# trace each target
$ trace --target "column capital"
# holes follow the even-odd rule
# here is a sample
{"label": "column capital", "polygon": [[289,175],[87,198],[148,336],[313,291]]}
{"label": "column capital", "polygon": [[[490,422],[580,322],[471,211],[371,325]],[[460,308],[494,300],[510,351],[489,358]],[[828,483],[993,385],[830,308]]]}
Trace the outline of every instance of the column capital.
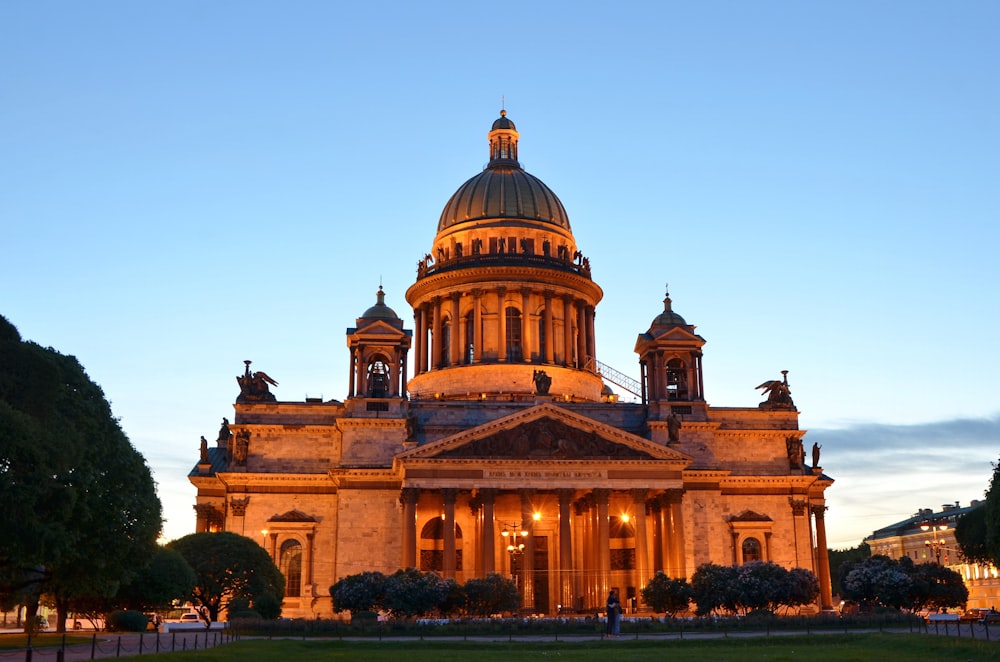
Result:
{"label": "column capital", "polygon": [[644,489],[639,488],[635,489],[631,489],[630,492],[634,504],[645,504],[646,499],[649,489]]}
{"label": "column capital", "polygon": [[612,490],[605,488],[596,488],[591,491],[596,501],[600,505],[607,505],[610,499],[610,495]]}
{"label": "column capital", "polygon": [[818,520],[823,520],[825,517],[825,513],[828,508],[825,504],[811,504],[809,508],[812,514]]}
{"label": "column capital", "polygon": [[560,504],[565,504],[567,505],[571,503],[576,492],[575,488],[560,488],[556,490],[556,491]]}
{"label": "column capital", "polygon": [[441,488],[440,492],[445,503],[448,504],[454,504],[456,500],[460,490],[456,488]]}
{"label": "column capital", "polygon": [[415,505],[421,492],[420,488],[406,487],[401,489],[399,500],[401,504],[408,504]]}

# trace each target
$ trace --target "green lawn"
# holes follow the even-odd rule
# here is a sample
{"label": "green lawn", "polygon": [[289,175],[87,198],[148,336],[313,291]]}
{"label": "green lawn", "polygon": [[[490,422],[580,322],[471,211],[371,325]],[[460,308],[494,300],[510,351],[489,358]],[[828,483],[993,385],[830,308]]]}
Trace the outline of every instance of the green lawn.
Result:
{"label": "green lawn", "polygon": [[[742,662],[749,660],[765,660],[769,662],[870,662],[878,660],[897,662],[967,661],[980,662],[1000,660],[1000,643],[920,634],[875,634],[753,637],[703,640],[597,640],[584,643],[565,643],[522,641],[499,643],[428,641],[374,641],[356,642],[304,640],[247,640],[205,651],[157,655],[155,662],[275,662],[314,662],[340,659],[345,660],[426,662],[455,661],[500,662],[559,659],[606,662],[610,657],[635,662],[691,661]],[[137,660],[147,659],[149,655],[119,659]]]}

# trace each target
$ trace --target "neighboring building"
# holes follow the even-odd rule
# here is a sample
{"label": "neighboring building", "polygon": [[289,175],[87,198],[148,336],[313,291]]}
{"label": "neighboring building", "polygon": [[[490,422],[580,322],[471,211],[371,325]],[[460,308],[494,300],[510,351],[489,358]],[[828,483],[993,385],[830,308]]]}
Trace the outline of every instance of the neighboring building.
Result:
{"label": "neighboring building", "polygon": [[961,574],[969,592],[968,609],[1000,607],[1000,578],[994,566],[966,562],[962,555],[954,533],[958,519],[970,511],[984,504],[974,499],[968,507],[960,507],[959,503],[943,505],[941,511],[935,512],[931,509],[921,509],[910,518],[875,531],[865,539],[871,550],[872,555],[884,555],[896,560],[905,556],[917,563],[935,562],[948,567]]}
{"label": "neighboring building", "polygon": [[[808,465],[787,378],[761,384],[767,400],[751,407],[710,407],[702,365],[703,338],[664,299],[662,313],[650,307],[648,327],[638,318],[635,346],[641,377],[637,382],[598,362],[593,315],[604,293],[593,280],[590,261],[578,247],[560,198],[518,164],[518,131],[503,111],[488,133],[490,158],[487,168],[464,183],[444,206],[430,251],[418,262],[416,281],[406,292],[417,332],[408,331],[379,288],[376,301],[346,332],[350,366],[346,401],[278,402],[270,391],[273,379],[246,366],[232,424],[225,421],[215,448],[203,441],[202,458],[189,476],[197,491],[197,531],[225,530],[259,538],[287,577],[285,616],[331,616],[329,588],[338,578],[368,570],[387,572],[413,566],[462,581],[496,571],[517,577],[525,611],[550,613],[598,608],[612,588],[632,599],[657,570],[688,579],[702,563],[737,564],[759,559],[815,571],[822,585],[821,607],[831,606],[824,522],[824,491],[834,482],[821,471],[817,446]],[[634,393],[638,403],[619,402],[609,383]]]}

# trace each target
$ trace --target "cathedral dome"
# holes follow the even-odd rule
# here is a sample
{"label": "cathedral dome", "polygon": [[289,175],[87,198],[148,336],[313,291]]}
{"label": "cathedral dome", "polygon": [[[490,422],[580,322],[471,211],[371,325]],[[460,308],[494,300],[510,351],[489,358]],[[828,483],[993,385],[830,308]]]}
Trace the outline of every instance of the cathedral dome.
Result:
{"label": "cathedral dome", "polygon": [[506,117],[506,111],[501,111],[501,117],[494,122],[489,133],[490,149],[490,160],[485,169],[465,182],[448,201],[439,219],[438,230],[440,232],[458,224],[488,219],[510,219],[538,221],[570,230],[569,220],[563,205],[557,196],[541,180],[525,171],[517,160],[517,143],[519,135],[513,122]]}

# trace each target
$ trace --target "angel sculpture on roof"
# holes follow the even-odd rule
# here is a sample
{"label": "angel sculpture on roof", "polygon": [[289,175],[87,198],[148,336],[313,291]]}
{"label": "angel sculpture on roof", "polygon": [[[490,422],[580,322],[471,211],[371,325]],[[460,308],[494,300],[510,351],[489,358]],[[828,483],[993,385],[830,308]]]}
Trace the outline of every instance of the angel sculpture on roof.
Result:
{"label": "angel sculpture on roof", "polygon": [[760,409],[785,410],[795,411],[794,403],[790,395],[790,388],[787,379],[788,370],[782,370],[783,380],[767,380],[755,389],[762,389],[764,394],[767,396],[767,400],[759,404]]}
{"label": "angel sculpture on roof", "polygon": [[279,384],[262,371],[251,372],[250,367],[251,361],[245,360],[245,374],[236,378],[240,386],[241,392],[237,399],[237,402],[270,402],[276,400],[275,396],[269,392],[269,385],[277,386]]}

